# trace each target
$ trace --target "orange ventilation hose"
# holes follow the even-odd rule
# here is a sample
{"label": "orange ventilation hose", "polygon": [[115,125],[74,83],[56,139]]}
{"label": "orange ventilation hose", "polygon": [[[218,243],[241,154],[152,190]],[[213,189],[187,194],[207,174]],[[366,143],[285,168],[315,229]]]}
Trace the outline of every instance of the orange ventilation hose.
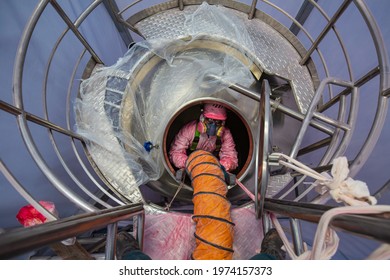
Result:
{"label": "orange ventilation hose", "polygon": [[195,234],[196,242],[196,247],[192,254],[192,258],[196,260],[230,260],[233,256],[233,228],[234,224],[231,219],[230,210],[231,205],[229,201],[226,197],[227,191],[227,186],[224,179],[224,174],[217,158],[210,153],[202,150],[197,150],[192,153],[187,160],[186,168],[192,182],[192,186],[194,190],[193,200],[194,206],[194,212],[193,219],[196,224]]}

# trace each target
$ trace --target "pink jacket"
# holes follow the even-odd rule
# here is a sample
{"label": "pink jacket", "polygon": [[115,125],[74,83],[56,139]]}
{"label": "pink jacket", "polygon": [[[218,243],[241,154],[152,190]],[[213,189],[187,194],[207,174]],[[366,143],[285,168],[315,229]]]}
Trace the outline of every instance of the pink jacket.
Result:
{"label": "pink jacket", "polygon": [[[175,137],[170,149],[169,154],[170,160],[178,169],[185,168],[185,163],[188,157],[187,155],[187,151],[192,143],[195,136],[195,132],[197,125],[197,121],[195,120],[183,126]],[[219,158],[220,162],[225,168],[228,171],[234,170],[238,165],[237,152],[235,148],[235,144],[231,133],[229,129],[225,127],[223,132],[221,136],[221,148],[219,154]],[[201,149],[207,151],[212,152],[216,149],[216,144],[217,136],[208,137],[206,133],[200,134],[198,145],[196,149]]]}

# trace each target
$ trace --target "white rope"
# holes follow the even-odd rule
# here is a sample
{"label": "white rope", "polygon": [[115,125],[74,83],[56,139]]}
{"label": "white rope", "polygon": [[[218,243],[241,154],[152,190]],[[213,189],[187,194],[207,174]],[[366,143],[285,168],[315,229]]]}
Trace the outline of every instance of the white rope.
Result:
{"label": "white rope", "polygon": [[[371,206],[377,203],[376,199],[370,195],[367,185],[363,182],[348,177],[349,171],[347,158],[341,157],[334,159],[331,171],[331,176],[325,172],[319,173],[296,160],[286,155],[279,153],[272,154],[280,158],[279,164],[301,173],[304,177],[308,176],[317,180],[295,200],[299,200],[312,190],[313,188],[322,195],[315,201],[319,202],[326,199],[330,196],[337,202],[344,202],[347,206],[334,208],[324,213],[319,221],[313,244],[312,250],[307,250],[307,245],[304,243],[304,253],[299,256],[296,255],[281,226],[274,214],[270,214],[271,219],[283,242],[285,249],[292,259],[324,259],[330,259],[337,251],[339,242],[339,238],[336,233],[330,226],[331,220],[338,215],[347,214],[373,214],[377,213],[390,212],[390,206]],[[369,256],[368,259],[385,259],[390,258],[390,244],[384,244]],[[295,184],[288,192],[295,188],[297,184]]]}
{"label": "white rope", "polygon": [[390,260],[390,244],[382,244],[381,246],[377,248],[374,252],[372,252],[370,256],[367,257],[367,260]]}
{"label": "white rope", "polygon": [[[245,186],[245,185],[241,183],[237,178],[236,180],[236,184],[238,184],[247,195],[254,201],[255,201],[255,195],[250,192]],[[259,196],[260,198],[260,193]]]}
{"label": "white rope", "polygon": [[309,176],[318,180],[325,180],[326,178],[320,174],[315,172],[314,170],[309,169],[306,165],[306,168],[301,168],[298,166],[285,162],[280,160],[279,163],[280,164],[290,168],[303,174]]}
{"label": "white rope", "polygon": [[[307,250],[306,244],[304,244],[304,253],[298,256],[296,255],[281,226],[278,220],[274,214],[270,213],[270,217],[284,244],[284,248],[293,260],[328,260],[336,253],[339,243],[339,239],[335,231],[330,227],[330,223],[337,215],[352,214],[377,214],[390,212],[390,206],[386,205],[381,205],[369,206],[363,205],[365,206],[347,206],[334,208],[325,212],[319,221],[313,244],[312,250]],[[376,259],[390,259],[390,244],[383,244],[367,258],[371,260]]]}
{"label": "white rope", "polygon": [[367,185],[363,181],[354,180],[348,176],[349,172],[347,157],[341,157],[334,159],[331,172],[332,176],[324,172],[320,174],[314,170],[294,159],[281,153],[274,153],[271,155],[280,157],[279,164],[285,166],[302,174],[316,179],[312,186],[301,195],[299,199],[305,195],[313,188],[322,195],[325,195],[328,191],[334,200],[338,202],[343,202],[347,205],[375,205],[377,202],[375,198],[370,195]]}
{"label": "white rope", "polygon": [[390,206],[384,205],[379,205],[375,206],[347,206],[334,208],[325,212],[322,216],[318,225],[317,231],[315,237],[312,252],[312,259],[321,259],[323,249],[326,248],[326,242],[325,244],[326,236],[326,229],[330,230],[329,225],[332,219],[338,215],[349,214],[377,214],[385,212],[390,212]]}

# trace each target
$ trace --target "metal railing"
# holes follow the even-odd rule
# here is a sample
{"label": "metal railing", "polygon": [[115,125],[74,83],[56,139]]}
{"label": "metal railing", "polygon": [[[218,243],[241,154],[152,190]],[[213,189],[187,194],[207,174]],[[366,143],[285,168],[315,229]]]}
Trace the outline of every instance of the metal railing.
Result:
{"label": "metal railing", "polygon": [[[390,243],[390,220],[386,214],[374,215],[369,215],[350,214],[346,215],[342,215],[337,217],[332,221],[331,225],[339,229],[355,234],[365,236],[365,237],[377,240],[381,242]],[[265,210],[284,216],[306,221],[314,223],[318,223],[323,214],[334,207],[324,205],[320,205],[298,202],[274,199],[265,199]]]}
{"label": "metal railing", "polygon": [[137,236],[142,249],[142,239],[139,238],[143,236],[143,220],[142,216],[144,215],[143,204],[139,203],[131,205],[114,207],[114,208],[97,211],[93,213],[77,215],[72,217],[46,223],[27,228],[19,228],[11,230],[2,234],[0,240],[0,259],[8,259],[41,247],[70,238],[72,238],[86,232],[108,226],[106,242],[106,259],[114,259],[114,254],[117,226],[118,221],[127,220],[136,215],[141,217],[138,221],[137,227],[139,230]]}

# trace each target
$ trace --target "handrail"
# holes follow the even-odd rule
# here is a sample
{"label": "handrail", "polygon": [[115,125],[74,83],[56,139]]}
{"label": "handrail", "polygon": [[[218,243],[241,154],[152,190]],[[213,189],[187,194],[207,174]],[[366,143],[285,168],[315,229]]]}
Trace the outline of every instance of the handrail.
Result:
{"label": "handrail", "polygon": [[[271,99],[270,100],[270,104],[272,108],[281,112],[297,120],[304,121],[305,115],[289,108]],[[244,86],[237,84],[230,84],[229,88],[238,92],[256,101],[260,102],[260,96],[259,94]],[[334,132],[335,131],[325,126],[321,123],[317,121],[312,119],[309,123],[311,126],[329,135],[333,135]],[[334,125],[339,125],[328,121],[327,124]],[[208,75],[209,78],[214,76],[212,75]],[[325,123],[328,120],[324,118]],[[216,80],[218,77],[214,77]]]}
{"label": "handrail", "polygon": [[256,154],[255,185],[255,206],[256,218],[262,218],[263,216],[264,201],[267,188],[268,184],[269,173],[268,164],[268,159],[270,152],[270,135],[272,130],[270,129],[272,120],[271,116],[270,103],[270,98],[271,90],[268,81],[264,80],[262,84],[261,92],[261,96],[259,110],[259,119],[260,123],[259,130],[257,136]]}
{"label": "handrail", "polygon": [[133,205],[119,206],[114,208],[97,211],[92,213],[82,214],[63,219],[42,224],[27,228],[17,228],[1,234],[0,243],[0,259],[8,259],[28,251],[56,242],[71,238],[85,232],[103,227],[116,222],[130,218],[136,215],[143,214],[144,212],[142,203],[132,204]]}
{"label": "handrail", "polygon": [[355,85],[351,82],[339,80],[332,77],[328,77],[323,79],[320,84],[311,102],[304,119],[293,146],[290,153],[290,157],[295,158],[298,152],[298,150],[302,142],[304,136],[311,120],[313,116],[317,106],[319,102],[325,87],[328,84],[334,84],[339,86],[348,87],[353,89]]}
{"label": "handrail", "polygon": [[[388,215],[371,215],[350,214],[346,215],[342,215],[335,217],[330,224],[331,225],[340,229],[345,230],[351,233],[363,235],[367,237],[370,237],[382,242],[390,243],[390,219]],[[333,208],[332,206],[313,204],[265,198],[264,210],[294,218],[311,222],[318,223],[322,215],[327,211]]]}

